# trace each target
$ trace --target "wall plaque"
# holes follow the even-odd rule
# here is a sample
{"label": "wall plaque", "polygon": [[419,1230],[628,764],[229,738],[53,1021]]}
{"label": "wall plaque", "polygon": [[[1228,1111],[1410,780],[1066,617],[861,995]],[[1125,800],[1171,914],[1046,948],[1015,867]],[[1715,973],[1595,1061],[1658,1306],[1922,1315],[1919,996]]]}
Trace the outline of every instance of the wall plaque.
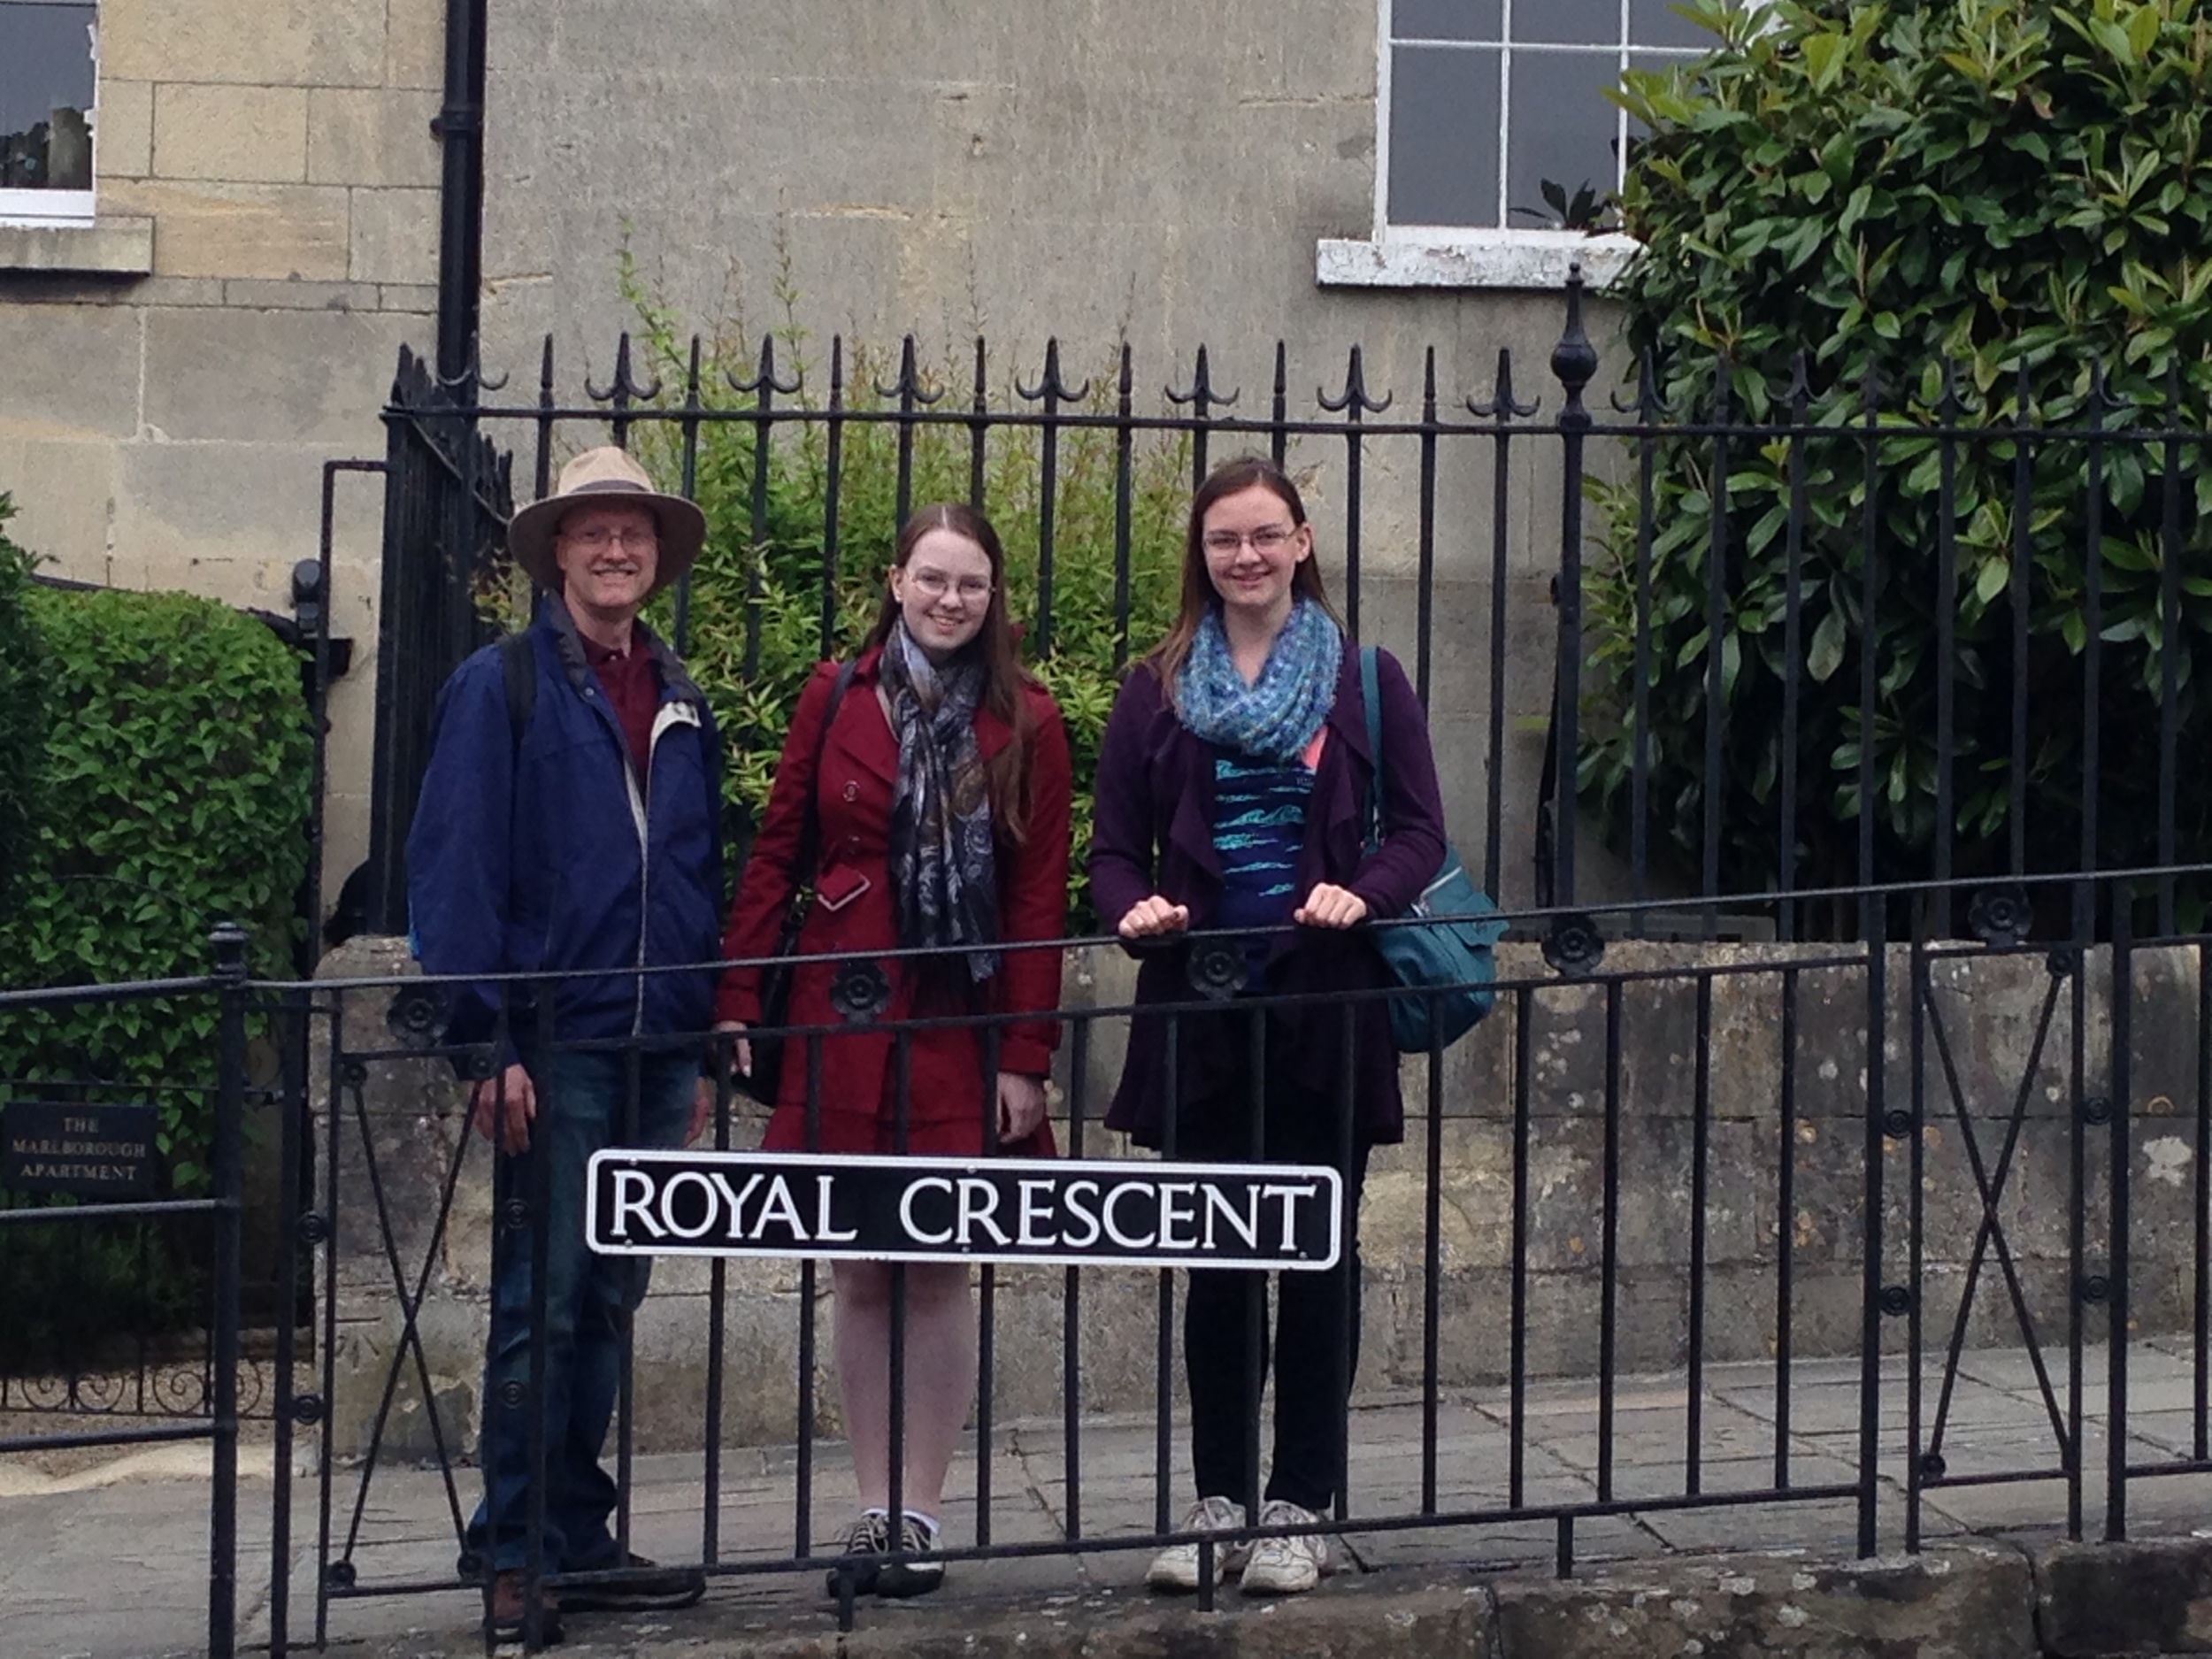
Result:
{"label": "wall plaque", "polygon": [[157,1108],[150,1104],[81,1104],[18,1100],[0,1107],[0,1185],[22,1194],[65,1194],[107,1202],[150,1197],[155,1194],[158,1165]]}

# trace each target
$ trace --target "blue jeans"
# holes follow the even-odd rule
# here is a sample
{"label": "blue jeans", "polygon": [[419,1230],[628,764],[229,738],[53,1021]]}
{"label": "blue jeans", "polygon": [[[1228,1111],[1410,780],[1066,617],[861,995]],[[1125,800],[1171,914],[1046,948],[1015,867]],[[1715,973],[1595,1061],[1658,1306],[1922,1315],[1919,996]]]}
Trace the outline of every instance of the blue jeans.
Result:
{"label": "blue jeans", "polygon": [[[648,1286],[649,1258],[598,1256],[588,1250],[584,1233],[586,1171],[591,1152],[613,1145],[674,1146],[687,1126],[699,1071],[695,1054],[647,1053],[638,1057],[636,1134],[626,1134],[630,1055],[604,1051],[556,1054],[549,1079],[537,1079],[538,1110],[527,1153],[501,1159],[496,1191],[503,1207],[533,1197],[535,1158],[545,1158],[550,1194],[547,1217],[546,1371],[543,1391],[547,1480],[543,1558],[545,1571],[580,1571],[612,1564],[617,1548],[607,1525],[617,1502],[617,1485],[598,1461],[618,1390],[625,1331]],[[485,1496],[467,1530],[467,1545],[502,1571],[526,1567],[532,1471],[529,1391],[532,1355],[532,1274],[535,1237],[534,1217],[496,1231],[491,1327],[483,1399]]]}

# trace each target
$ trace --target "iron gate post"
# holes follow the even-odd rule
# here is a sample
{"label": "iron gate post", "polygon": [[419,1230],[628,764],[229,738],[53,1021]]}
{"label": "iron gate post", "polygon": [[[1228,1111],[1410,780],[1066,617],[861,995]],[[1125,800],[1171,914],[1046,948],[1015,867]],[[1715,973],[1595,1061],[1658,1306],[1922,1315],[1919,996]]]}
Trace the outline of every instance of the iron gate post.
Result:
{"label": "iron gate post", "polygon": [[[1551,367],[1565,395],[1559,424],[1563,455],[1560,557],[1555,590],[1557,647],[1555,695],[1552,710],[1554,772],[1547,802],[1539,808],[1539,863],[1548,850],[1548,867],[1538,870],[1539,891],[1546,903],[1570,909],[1574,903],[1581,687],[1583,495],[1586,439],[1594,421],[1584,401],[1584,391],[1601,366],[1598,353],[1587,335],[1583,319],[1584,280],[1579,263],[1571,266],[1566,290],[1567,321],[1551,359]],[[1542,847],[1548,832],[1551,846]]]}
{"label": "iron gate post", "polygon": [[213,1402],[209,1638],[210,1659],[229,1659],[235,1650],[237,1514],[238,1367],[240,1353],[242,1145],[244,1082],[244,1036],[248,935],[238,924],[226,921],[211,933],[212,979],[219,999],[219,1074],[213,1147],[215,1283],[212,1323]]}

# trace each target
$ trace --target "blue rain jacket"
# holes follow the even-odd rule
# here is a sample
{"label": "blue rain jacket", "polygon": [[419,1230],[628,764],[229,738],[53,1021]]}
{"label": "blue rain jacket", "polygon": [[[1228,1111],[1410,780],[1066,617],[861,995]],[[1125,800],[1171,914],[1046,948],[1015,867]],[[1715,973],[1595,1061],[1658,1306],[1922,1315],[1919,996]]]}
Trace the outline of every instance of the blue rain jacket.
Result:
{"label": "blue rain jacket", "polygon": [[[549,595],[526,634],[536,665],[535,695],[518,743],[497,645],[466,658],[442,690],[434,719],[434,747],[406,848],[413,952],[427,972],[485,977],[447,991],[449,1043],[488,1041],[497,1031],[503,972],[601,971],[551,987],[557,1041],[707,1032],[724,905],[718,736],[705,701],[672,650],[639,625],[641,645],[656,657],[662,687],[647,773],[641,777],[564,603]],[[697,971],[640,973],[637,969],[696,964]],[[504,1054],[511,1061],[526,1035],[518,1029]]]}

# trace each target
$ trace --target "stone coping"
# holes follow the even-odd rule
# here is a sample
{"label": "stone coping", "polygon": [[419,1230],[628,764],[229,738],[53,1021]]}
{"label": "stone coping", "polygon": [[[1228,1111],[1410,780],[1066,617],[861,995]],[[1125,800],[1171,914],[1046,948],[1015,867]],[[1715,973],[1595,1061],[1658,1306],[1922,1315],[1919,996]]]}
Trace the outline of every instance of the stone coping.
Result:
{"label": "stone coping", "polygon": [[[2188,1537],[2137,1543],[2041,1545],[1993,1537],[1863,1562],[1772,1554],[1678,1557],[1601,1570],[1567,1581],[1523,1573],[1488,1577],[1430,1567],[1379,1572],[1289,1601],[1256,1602],[1225,1592],[1213,1614],[1144,1596],[1110,1593],[869,1608],[859,1629],[841,1637],[825,1614],[818,1629],[764,1628],[755,1609],[710,1598],[697,1609],[647,1619],[570,1619],[563,1652],[584,1659],[674,1653],[767,1659],[1096,1659],[1108,1655],[1237,1659],[1326,1655],[1328,1659],[1579,1659],[1596,1654],[1633,1659],[1790,1657],[1793,1659],[2105,1659],[2105,1655],[2212,1652],[2212,1541]],[[442,1659],[482,1651],[472,1634],[426,1640],[420,1634],[367,1645],[373,1659]]]}

